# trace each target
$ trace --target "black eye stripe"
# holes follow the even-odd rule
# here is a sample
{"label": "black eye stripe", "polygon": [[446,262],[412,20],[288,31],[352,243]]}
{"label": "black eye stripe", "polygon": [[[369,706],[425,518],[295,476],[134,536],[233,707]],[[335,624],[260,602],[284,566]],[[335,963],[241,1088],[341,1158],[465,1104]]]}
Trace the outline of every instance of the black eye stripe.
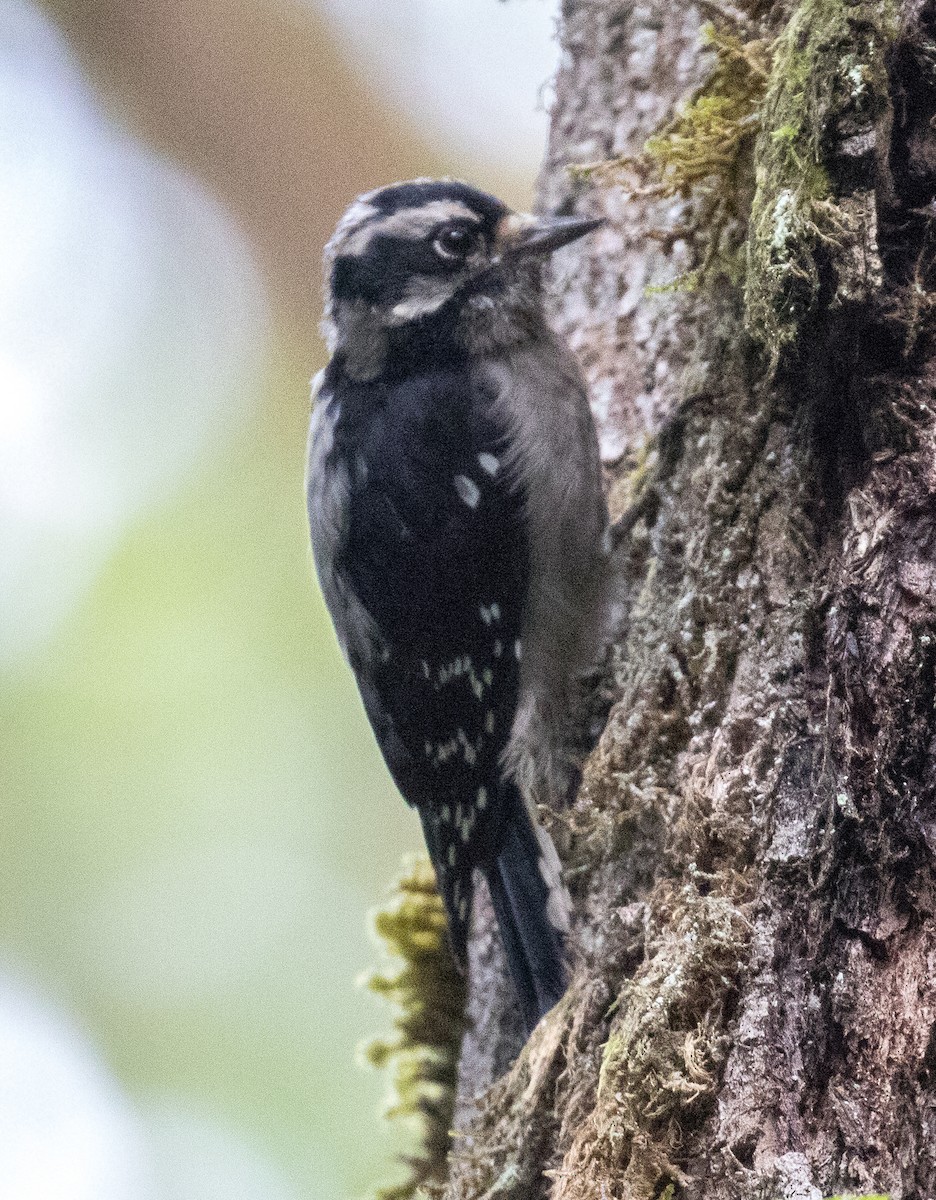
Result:
{"label": "black eye stripe", "polygon": [[393,304],[402,299],[411,280],[419,276],[444,276],[460,264],[457,258],[443,258],[433,247],[431,239],[425,236],[418,238],[376,233],[361,255],[339,255],[332,265],[331,290],[335,300],[349,300],[360,299],[372,304]]}

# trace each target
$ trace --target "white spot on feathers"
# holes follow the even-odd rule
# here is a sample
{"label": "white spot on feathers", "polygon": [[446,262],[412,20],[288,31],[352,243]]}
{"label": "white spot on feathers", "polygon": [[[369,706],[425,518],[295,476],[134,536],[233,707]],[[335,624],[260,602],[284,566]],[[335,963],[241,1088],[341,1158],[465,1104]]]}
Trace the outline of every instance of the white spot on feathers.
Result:
{"label": "white spot on feathers", "polygon": [[569,902],[567,894],[563,895],[551,889],[548,894],[546,909],[547,918],[552,926],[562,933],[568,934],[570,927]]}
{"label": "white spot on feathers", "polygon": [[500,464],[498,458],[492,454],[487,452],[483,452],[478,455],[478,461],[483,471],[491,477],[495,477],[499,469]]}
{"label": "white spot on feathers", "polygon": [[454,485],[459,497],[469,508],[473,509],[477,507],[480,501],[480,489],[475,481],[464,475],[456,475],[453,480]]}
{"label": "white spot on feathers", "polygon": [[568,933],[570,928],[571,901],[562,879],[560,862],[554,845],[547,831],[537,822],[534,827],[540,850],[538,861],[539,870],[548,890],[548,896],[546,909],[547,917],[553,927],[563,933]]}

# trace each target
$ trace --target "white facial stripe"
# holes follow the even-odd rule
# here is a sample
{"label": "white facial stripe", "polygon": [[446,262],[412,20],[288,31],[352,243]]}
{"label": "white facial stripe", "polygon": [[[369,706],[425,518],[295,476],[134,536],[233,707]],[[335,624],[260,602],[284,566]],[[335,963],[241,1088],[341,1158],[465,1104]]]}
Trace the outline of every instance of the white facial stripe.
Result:
{"label": "white facial stripe", "polygon": [[349,224],[343,237],[338,237],[345,223],[344,218],[333,240],[335,254],[343,256],[363,256],[375,235],[402,236],[417,239],[426,235],[437,225],[449,220],[464,219],[479,223],[478,215],[466,205],[454,200],[436,200],[424,205],[406,208],[385,216],[365,219],[365,223],[356,229]]}
{"label": "white facial stripe", "polygon": [[341,218],[336,229],[336,234],[349,233],[367,221],[380,215],[380,209],[376,207],[363,198],[357,198]]}
{"label": "white facial stripe", "polygon": [[367,197],[358,197],[347,210],[340,219],[332,236],[325,247],[325,258],[326,264],[332,262],[342,250],[343,244],[373,218],[379,215],[380,210],[369,203]]}
{"label": "white facial stripe", "polygon": [[537,223],[536,217],[531,214],[511,212],[505,215],[498,223],[495,231],[494,244],[498,251],[502,253],[514,243],[517,237],[529,228]]}
{"label": "white facial stripe", "polygon": [[436,311],[452,297],[462,281],[462,276],[423,276],[414,276],[409,284],[405,297],[390,309],[386,324],[394,326],[403,324]]}

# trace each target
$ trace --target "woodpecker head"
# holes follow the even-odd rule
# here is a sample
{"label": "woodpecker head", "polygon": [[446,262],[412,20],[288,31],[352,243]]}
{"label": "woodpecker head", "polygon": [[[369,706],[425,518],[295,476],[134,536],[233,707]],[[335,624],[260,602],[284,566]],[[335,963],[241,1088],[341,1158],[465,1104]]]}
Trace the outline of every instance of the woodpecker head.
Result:
{"label": "woodpecker head", "polygon": [[546,255],[597,227],[602,221],[575,217],[539,217],[515,213],[494,197],[457,181],[418,180],[386,187],[360,196],[343,216],[325,251],[327,299],[324,332],[332,350],[343,349],[353,363],[356,376],[365,380],[379,373],[389,331],[415,329],[442,313],[471,341],[471,331],[485,330],[488,338],[509,340],[513,327],[538,311],[540,303],[540,264]]}

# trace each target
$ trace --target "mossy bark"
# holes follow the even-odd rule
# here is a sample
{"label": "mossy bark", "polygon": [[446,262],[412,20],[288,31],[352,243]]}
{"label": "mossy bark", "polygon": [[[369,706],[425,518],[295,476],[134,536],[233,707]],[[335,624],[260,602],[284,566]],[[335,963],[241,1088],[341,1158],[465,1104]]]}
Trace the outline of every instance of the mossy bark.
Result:
{"label": "mossy bark", "polygon": [[704,9],[732,35],[773,46],[764,98],[754,116],[746,178],[738,180],[734,223],[697,291],[646,292],[694,269],[705,253],[704,203],[645,188],[630,196],[612,176],[582,181],[570,164],[640,156],[645,142],[700,87],[713,64],[699,48],[700,12],[667,1],[565,0],[552,141],[540,185],[543,205],[605,212],[610,223],[591,245],[566,251],[554,268],[555,319],[579,352],[589,377],[606,458],[613,515],[624,518],[622,621],[613,659],[613,708],[572,809],[556,818],[577,909],[575,977],[566,998],[540,1026],[512,1068],[498,1079],[512,1011],[480,904],[471,1007],[480,1024],[464,1046],[449,1200],[598,1200],[810,1198],[863,1191],[927,1200],[936,1195],[936,356],[930,295],[936,247],[936,12],[931,4],[833,0]]}

